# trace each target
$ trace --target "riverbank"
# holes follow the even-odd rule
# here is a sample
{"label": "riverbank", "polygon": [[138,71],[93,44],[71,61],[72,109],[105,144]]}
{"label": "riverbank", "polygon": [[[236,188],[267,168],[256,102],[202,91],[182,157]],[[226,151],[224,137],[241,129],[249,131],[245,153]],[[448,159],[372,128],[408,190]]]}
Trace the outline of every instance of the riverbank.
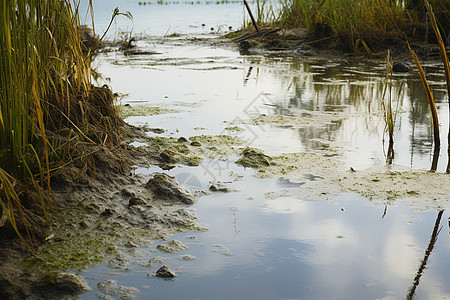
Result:
{"label": "riverbank", "polygon": [[[261,28],[259,32],[251,29],[241,30],[226,34],[224,37],[237,44],[242,54],[248,54],[252,52],[269,52],[280,55],[296,55],[302,57],[312,57],[316,56],[331,57],[344,57],[348,58],[355,57],[370,57],[374,58],[385,59],[389,49],[394,60],[403,62],[412,61],[406,41],[387,41],[371,48],[366,47],[362,44],[358,47],[350,51],[343,49],[334,36],[316,39],[313,35],[307,33],[305,28],[290,29],[278,27],[268,27],[266,28]],[[427,62],[440,60],[440,53],[438,45],[417,41],[411,43],[411,48],[415,50],[420,59]]]}

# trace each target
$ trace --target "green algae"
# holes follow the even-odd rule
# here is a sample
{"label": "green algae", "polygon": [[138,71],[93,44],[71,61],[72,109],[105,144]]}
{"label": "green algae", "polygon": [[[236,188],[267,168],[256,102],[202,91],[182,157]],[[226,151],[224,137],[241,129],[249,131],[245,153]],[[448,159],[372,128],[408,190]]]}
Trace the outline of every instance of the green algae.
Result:
{"label": "green algae", "polygon": [[353,116],[351,113],[335,112],[313,111],[298,110],[296,111],[290,112],[290,115],[268,114],[261,114],[258,116],[250,119],[242,120],[232,123],[237,126],[241,124],[254,125],[269,125],[287,127],[297,127],[312,126],[318,128],[322,128],[330,124],[333,124]]}
{"label": "green algae", "polygon": [[397,200],[409,199],[413,206],[422,206],[428,208],[439,208],[447,206],[448,196],[450,193],[450,187],[448,184],[448,174],[428,172],[428,171],[413,170],[398,166],[380,166],[368,168],[369,169],[346,173],[334,180],[341,188],[344,192],[354,192],[363,196],[374,202],[392,203]]}
{"label": "green algae", "polygon": [[273,163],[272,158],[266,155],[260,150],[252,148],[247,147],[241,154],[242,156],[243,157],[236,161],[236,163],[245,167],[248,167],[258,169],[263,168],[269,166]]}
{"label": "green algae", "polygon": [[230,32],[222,36],[221,37],[221,38],[230,39],[237,39],[243,37],[248,34],[252,32],[253,29],[249,27],[248,28],[244,28],[236,31]]}
{"label": "green algae", "polygon": [[238,137],[235,137],[227,135],[201,135],[190,137],[189,140],[183,137],[178,138],[168,137],[154,137],[148,138],[148,145],[149,150],[159,153],[165,163],[174,164],[182,164],[190,166],[197,166],[206,158],[210,159],[223,158],[237,153],[237,147],[243,144],[245,142]]}
{"label": "green algae", "polygon": [[244,128],[237,126],[228,126],[230,127],[226,127],[225,130],[232,132],[237,132],[244,131]]}
{"label": "green algae", "polygon": [[177,113],[181,111],[179,111],[174,109],[170,109],[156,106],[149,106],[139,105],[135,106],[129,105],[116,105],[115,108],[118,114],[121,118],[125,119],[132,116],[148,116],[164,114],[173,113]]}
{"label": "green algae", "polygon": [[311,153],[287,153],[277,156],[269,156],[264,154],[262,150],[251,148],[246,148],[241,154],[242,156],[236,163],[246,167],[254,168],[256,172],[255,176],[261,178],[265,178],[289,175],[295,175],[307,173],[312,173],[320,175],[331,171],[335,172],[343,167],[343,163],[336,159],[337,158],[326,157],[326,153],[321,154]]}
{"label": "green algae", "polygon": [[[104,227],[92,228],[84,230],[76,230],[71,226],[64,224],[60,227],[60,231],[56,233],[55,237],[46,244],[42,246],[38,253],[39,259],[29,259],[28,262],[35,266],[47,271],[62,270],[79,270],[92,267],[119,253],[119,248],[124,246],[128,242],[132,242],[142,246],[150,246],[153,240],[160,239],[166,236],[140,228],[135,228],[112,222],[113,223]],[[90,216],[90,223],[96,223],[95,216]],[[102,218],[98,218],[98,223],[108,224]],[[86,219],[86,216],[81,216],[82,219]]]}
{"label": "green algae", "polygon": [[[111,199],[102,198],[91,191],[91,197],[84,197],[70,196],[70,209],[62,209],[57,217],[53,230],[53,236],[39,249],[37,258],[28,259],[27,263],[43,271],[80,270],[94,266],[99,263],[118,255],[123,255],[124,251],[132,245],[142,247],[150,247],[155,240],[164,239],[175,233],[201,230],[205,230],[195,222],[195,216],[191,217],[177,212],[180,208],[176,206],[164,206],[152,205],[155,209],[148,218],[144,210],[131,210],[124,202],[120,192],[111,195]],[[102,214],[107,209],[111,211],[110,215]],[[182,217],[184,222],[179,222]]]}

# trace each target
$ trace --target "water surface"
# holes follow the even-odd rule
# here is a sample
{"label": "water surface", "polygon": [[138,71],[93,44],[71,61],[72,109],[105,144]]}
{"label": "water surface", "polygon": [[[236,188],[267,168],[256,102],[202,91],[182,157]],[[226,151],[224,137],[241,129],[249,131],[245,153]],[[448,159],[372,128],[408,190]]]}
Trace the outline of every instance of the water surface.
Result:
{"label": "water surface", "polygon": [[[324,179],[313,172],[304,174],[301,180],[293,181],[280,175],[274,178],[256,179],[253,171],[234,164],[235,156],[226,161],[205,161],[198,167],[178,166],[166,172],[194,191],[207,189],[211,181],[227,182],[234,192],[201,196],[193,207],[207,230],[177,234],[171,238],[182,242],[189,247],[180,253],[168,254],[157,251],[156,246],[164,241],[155,241],[154,247],[134,249],[135,260],[128,271],[110,269],[105,263],[82,273],[92,288],[105,279],[117,280],[118,285],[137,288],[140,292],[133,296],[139,299],[399,299],[414,294],[419,299],[450,298],[448,279],[450,245],[447,210],[438,220],[438,209],[424,211],[413,208],[408,201],[396,201],[385,206],[353,193],[329,193],[305,194],[307,187]],[[234,47],[217,42],[201,24],[208,21],[194,15],[186,18],[179,12],[188,9],[209,11],[198,15],[218,20],[216,24],[231,24],[219,19],[224,15],[239,21],[243,18],[242,7],[237,3],[193,5],[178,3],[139,5],[137,1],[117,1],[127,10],[136,9],[135,18],[136,31],[148,34],[147,28],[156,28],[154,32],[136,45],[147,54],[127,56],[120,52],[103,53],[95,62],[114,90],[126,94],[121,104],[155,106],[174,109],[174,113],[151,116],[130,116],[126,121],[132,124],[163,128],[167,130],[162,136],[183,137],[206,134],[231,134],[245,139],[246,145],[264,150],[266,154],[275,155],[290,152],[328,153],[343,162],[342,169],[353,168],[358,171],[374,165],[385,165],[384,122],[381,102],[384,86],[384,61],[347,57],[302,57],[295,55],[254,53],[243,55]],[[428,104],[417,73],[395,74],[392,95],[398,109],[395,131],[395,153],[394,164],[414,169],[430,169],[432,157],[432,137]],[[447,148],[448,108],[442,68],[428,64],[427,74],[436,99],[441,125],[442,149]],[[170,281],[152,276],[161,264],[169,264],[179,275]],[[86,299],[107,297],[119,299],[119,295],[105,295],[96,288],[80,297]],[[169,38],[162,37],[169,26],[186,35]],[[276,118],[277,122],[248,122],[261,114]],[[442,150],[437,172],[444,172],[447,162],[446,152]],[[150,267],[145,265],[153,257],[165,258],[164,263]],[[136,173],[151,174],[161,168],[137,168]],[[297,118],[298,122],[282,122],[279,116]],[[439,229],[434,246],[431,233],[435,227]],[[160,10],[166,10],[169,16],[180,15],[179,20],[166,17]],[[193,255],[195,260],[183,260],[182,255]],[[234,125],[244,129],[239,131],[228,130]],[[154,13],[147,21],[141,14]]]}

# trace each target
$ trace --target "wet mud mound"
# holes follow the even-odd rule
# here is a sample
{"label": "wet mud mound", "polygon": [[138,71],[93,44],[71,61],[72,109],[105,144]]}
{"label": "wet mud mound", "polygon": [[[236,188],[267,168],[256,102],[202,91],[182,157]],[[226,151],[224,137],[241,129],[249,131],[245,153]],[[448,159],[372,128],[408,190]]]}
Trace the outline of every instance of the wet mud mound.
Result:
{"label": "wet mud mound", "polygon": [[[150,246],[154,240],[163,239],[177,232],[202,229],[197,223],[197,215],[188,209],[190,205],[196,202],[196,197],[166,174],[160,173],[149,176],[133,175],[132,166],[141,163],[146,164],[158,164],[158,154],[123,143],[114,148],[97,145],[84,146],[91,155],[78,159],[54,176],[52,182],[53,196],[57,201],[58,210],[51,212],[52,221],[49,225],[42,217],[32,225],[42,229],[34,233],[39,259],[34,258],[23,243],[17,237],[11,228],[2,228],[3,241],[0,252],[4,258],[0,263],[1,274],[0,283],[2,299],[25,299],[29,298],[56,299],[69,295],[76,295],[89,289],[78,275],[71,273],[57,273],[61,270],[79,270],[96,264],[103,261],[109,261],[110,266],[126,269],[132,260],[129,249]],[[139,138],[141,131],[125,126],[123,134]],[[37,208],[32,215],[37,218],[39,214]],[[74,152],[82,150],[74,148]]]}

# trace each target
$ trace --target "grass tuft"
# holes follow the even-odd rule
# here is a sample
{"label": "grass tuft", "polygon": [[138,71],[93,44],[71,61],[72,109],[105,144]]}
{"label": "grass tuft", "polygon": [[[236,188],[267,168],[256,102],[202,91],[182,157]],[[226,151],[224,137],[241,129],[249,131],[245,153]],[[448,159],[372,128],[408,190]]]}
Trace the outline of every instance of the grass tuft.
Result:
{"label": "grass tuft", "polygon": [[[123,122],[116,114],[113,104],[114,98],[109,88],[93,86],[91,82],[91,61],[93,50],[88,47],[84,38],[86,28],[80,25],[79,0],[12,0],[0,2],[0,48],[4,49],[0,58],[0,205],[3,213],[20,237],[18,221],[24,225],[24,231],[29,235],[24,201],[16,191],[17,187],[14,182],[28,182],[36,191],[36,202],[42,209],[42,215],[48,220],[49,204],[57,205],[51,200],[50,181],[51,171],[73,159],[68,149],[74,140],[100,144],[116,144],[120,139],[119,127]],[[90,0],[90,9],[92,14],[92,4]]]}
{"label": "grass tuft", "polygon": [[[312,40],[318,42],[323,41],[322,45],[330,45],[330,40],[334,41],[332,47],[339,47],[349,51],[356,51],[363,50],[371,54],[372,49],[382,48],[386,44],[404,44],[404,35],[417,38],[423,40],[427,30],[428,14],[424,5],[424,0],[406,0],[402,1],[384,0],[290,0],[281,2],[281,7],[275,12],[271,5],[269,10],[265,1],[257,1],[257,22],[286,27],[305,28],[310,35]],[[436,23],[439,28],[444,31],[444,37],[449,34],[448,30],[450,23],[450,0],[433,0],[432,3],[439,11]]]}

